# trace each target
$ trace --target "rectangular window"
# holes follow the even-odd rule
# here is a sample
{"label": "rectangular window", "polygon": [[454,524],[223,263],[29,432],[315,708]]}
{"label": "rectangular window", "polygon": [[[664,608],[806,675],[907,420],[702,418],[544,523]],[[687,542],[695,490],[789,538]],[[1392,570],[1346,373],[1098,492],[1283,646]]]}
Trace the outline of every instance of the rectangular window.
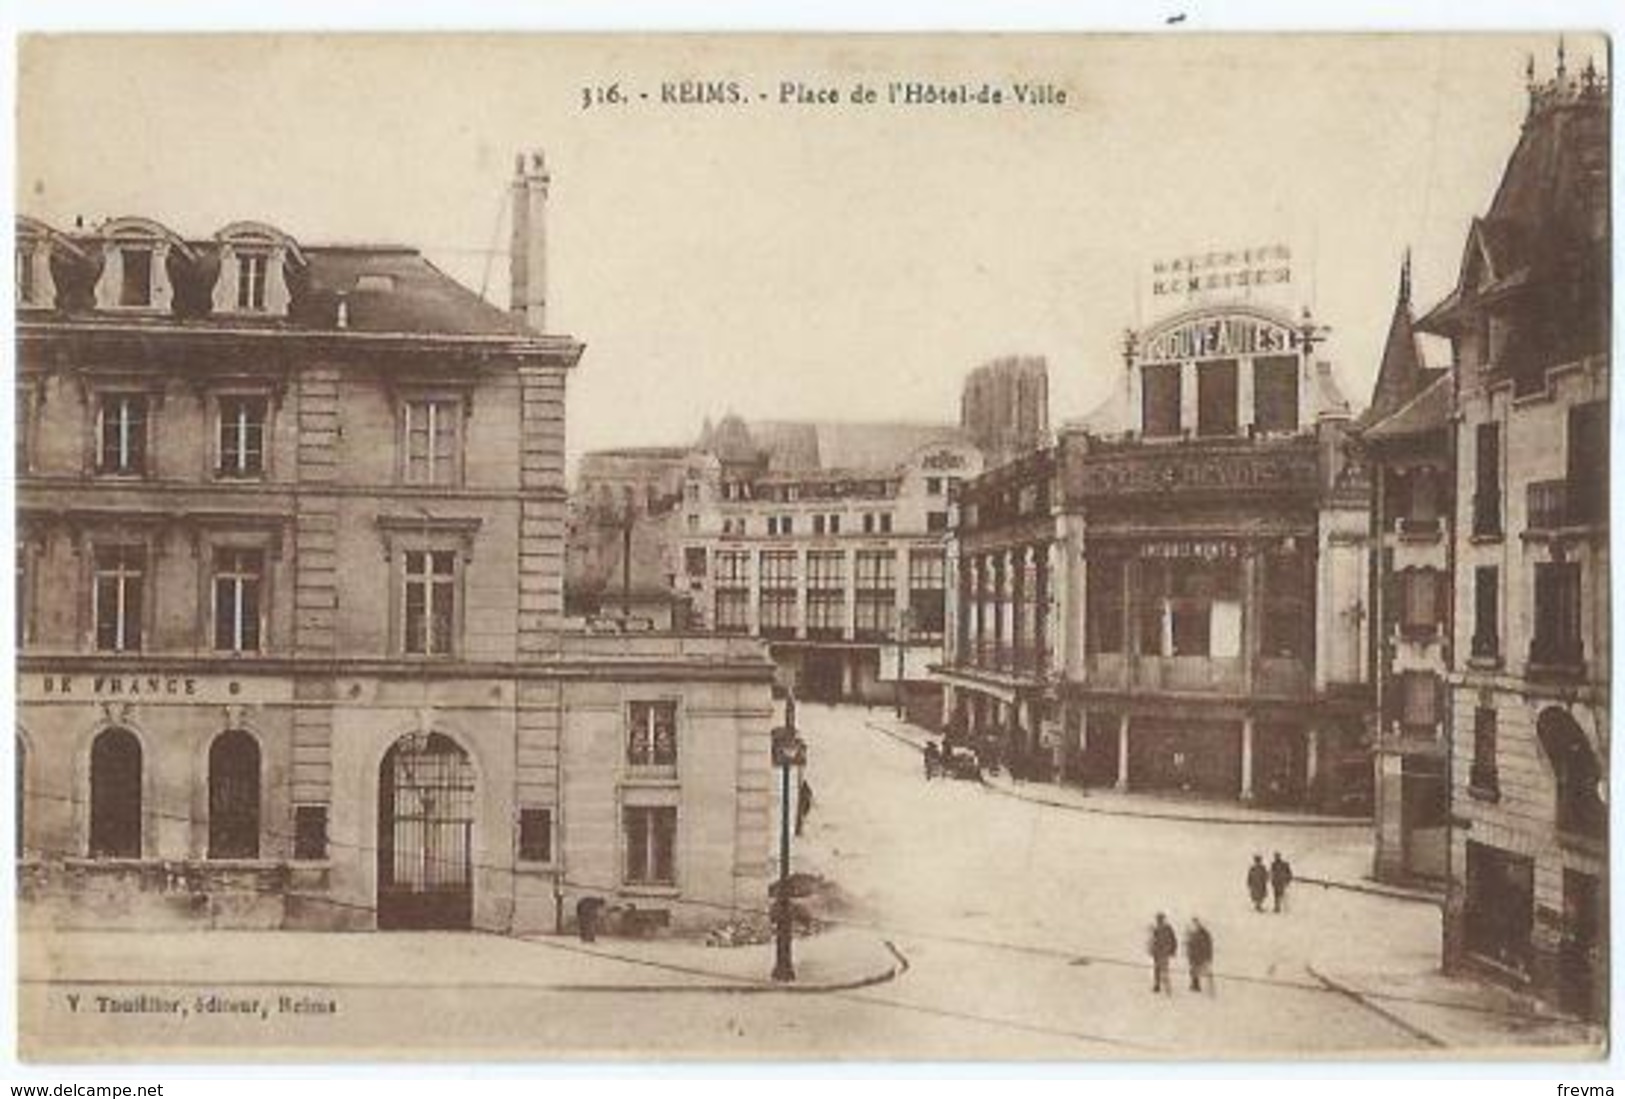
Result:
{"label": "rectangular window", "polygon": [[841,530],[841,516],[838,514],[832,514],[828,516],[828,533],[832,535],[838,535]]}
{"label": "rectangular window", "polygon": [[93,615],[97,650],[105,652],[136,652],[142,650],[143,606],[146,553],[144,546],[97,546],[94,559]]}
{"label": "rectangular window", "polygon": [[139,393],[109,393],[102,395],[98,404],[97,421],[98,452],[97,471],[104,474],[138,475],[145,472],[147,443],[148,397]]}
{"label": "rectangular window", "polygon": [[1272,356],[1254,360],[1254,423],[1257,431],[1266,433],[1295,432],[1299,426],[1299,360],[1292,356]]}
{"label": "rectangular window", "polygon": [[407,551],[404,555],[404,648],[408,654],[431,655],[448,655],[452,653],[455,615],[455,554],[451,551]]}
{"label": "rectangular window", "polygon": [[120,248],[122,264],[122,279],[120,290],[119,305],[126,307],[146,307],[152,305],[153,273],[154,253],[150,248]]}
{"label": "rectangular window", "polygon": [[793,551],[767,551],[760,554],[760,587],[765,588],[794,588],[797,583],[797,554]]}
{"label": "rectangular window", "polygon": [[808,588],[816,590],[823,589],[844,590],[845,554],[838,552],[810,552],[807,557]]}
{"label": "rectangular window", "polygon": [[914,550],[909,554],[909,576],[911,628],[915,633],[928,635],[941,634],[945,627],[945,602],[946,580],[945,555],[939,550]]}
{"label": "rectangular window", "polygon": [[36,291],[34,256],[34,249],[18,246],[15,250],[16,301],[18,305],[34,303]]}
{"label": "rectangular window", "polygon": [[797,595],[794,590],[764,589],[760,594],[759,617],[760,628],[763,633],[778,636],[791,636],[795,631],[796,623]]}
{"label": "rectangular window", "polygon": [[809,590],[807,614],[809,635],[816,636],[841,635],[845,629],[845,592],[839,589]]}
{"label": "rectangular window", "polygon": [[886,551],[861,551],[856,554],[855,563],[856,587],[860,590],[891,590],[895,588],[895,576],[896,554]]}
{"label": "rectangular window", "polygon": [[856,594],[855,613],[855,626],[858,636],[877,637],[890,637],[896,629],[896,612],[893,593],[879,593],[860,591]]}
{"label": "rectangular window", "polygon": [[1142,418],[1144,435],[1149,438],[1177,436],[1181,433],[1181,364],[1173,363],[1143,367],[1141,375],[1142,385]]}
{"label": "rectangular window", "polygon": [[[932,533],[943,532],[948,529],[948,513],[944,511],[932,511],[927,513],[926,520],[927,531]],[[889,515],[887,515],[888,526],[889,531]]]}
{"label": "rectangular window", "polygon": [[238,309],[242,311],[263,312],[266,307],[266,281],[269,256],[264,253],[245,253],[237,255],[238,281]]}
{"label": "rectangular window", "polygon": [[403,403],[404,478],[410,484],[441,485],[455,484],[458,480],[459,428],[462,416],[461,402],[453,399],[421,399]]}
{"label": "rectangular window", "polygon": [[878,532],[883,534],[892,532],[893,526],[893,517],[891,512],[882,512],[877,514],[878,528]]}
{"label": "rectangular window", "polygon": [[1198,368],[1198,414],[1197,433],[1201,436],[1222,436],[1235,435],[1238,430],[1238,363],[1234,360],[1221,360],[1202,363]]}
{"label": "rectangular window", "polygon": [[677,811],[675,807],[625,807],[623,811],[625,854],[625,879],[626,884],[671,886],[676,884],[675,871],[675,850]]}
{"label": "rectangular window", "polygon": [[863,513],[863,532],[867,534],[874,533],[876,524],[876,513],[868,512]]}
{"label": "rectangular window", "polygon": [[684,551],[685,569],[686,575],[691,578],[704,578],[707,568],[707,549],[703,547],[686,547]]}
{"label": "rectangular window", "polygon": [[302,805],[295,808],[294,859],[299,860],[325,860],[328,856],[328,808],[324,805]]}
{"label": "rectangular window", "polygon": [[670,700],[656,701],[635,701],[628,704],[627,764],[634,767],[675,767],[677,759],[677,702]]}
{"label": "rectangular window", "polygon": [[267,415],[267,400],[262,397],[224,397],[219,401],[218,453],[219,457],[218,474],[223,477],[250,477],[262,474],[264,467],[264,439]]}
{"label": "rectangular window", "polygon": [[1477,426],[1475,437],[1475,482],[1473,532],[1474,536],[1489,537],[1499,536],[1502,532],[1500,454],[1500,431],[1498,423],[1484,423]]}
{"label": "rectangular window", "polygon": [[934,496],[941,495],[943,491],[943,479],[940,477],[926,477],[926,494]]}
{"label": "rectangular window", "polygon": [[812,518],[812,531],[814,535],[822,535],[826,533],[826,517],[822,514],[815,514]]}
{"label": "rectangular window", "polygon": [[1469,780],[1469,792],[1478,797],[1492,799],[1499,797],[1497,754],[1497,713],[1494,708],[1480,706],[1474,710],[1474,738]]}
{"label": "rectangular window", "polygon": [[552,825],[552,811],[548,808],[522,808],[519,815],[519,860],[534,862],[551,862],[553,846]]}
{"label": "rectangular window", "polygon": [[715,595],[716,603],[716,618],[715,627],[719,632],[742,633],[748,631],[748,591],[735,589],[736,590],[718,590]]}
{"label": "rectangular window", "polygon": [[1123,649],[1123,617],[1124,611],[1122,578],[1123,562],[1115,558],[1089,557],[1086,564],[1087,602],[1087,646],[1090,653],[1121,653]]}
{"label": "rectangular window", "polygon": [[1571,407],[1568,413],[1566,467],[1567,522],[1576,525],[1602,524],[1607,517],[1609,453],[1607,402],[1597,401]]}
{"label": "rectangular window", "polygon": [[745,551],[720,551],[716,554],[717,580],[718,585],[745,585],[749,583],[749,570],[750,554]]}
{"label": "rectangular window", "polygon": [[262,594],[264,571],[264,553],[256,549],[216,548],[214,558],[214,649],[221,652],[259,652],[261,645]]}
{"label": "rectangular window", "polygon": [[1535,569],[1535,626],[1529,660],[1535,664],[1573,668],[1580,666],[1584,659],[1581,625],[1581,571],[1578,562],[1536,564]]}
{"label": "rectangular window", "polygon": [[1314,576],[1310,554],[1301,552],[1271,554],[1264,559],[1264,611],[1261,632],[1261,651],[1264,656],[1301,659],[1308,656],[1313,645]]}
{"label": "rectangular window", "polygon": [[1499,610],[1499,569],[1494,566],[1481,566],[1474,569],[1474,605],[1475,609],[1474,628],[1471,640],[1471,655],[1476,658],[1493,659],[1500,655],[1498,626]]}

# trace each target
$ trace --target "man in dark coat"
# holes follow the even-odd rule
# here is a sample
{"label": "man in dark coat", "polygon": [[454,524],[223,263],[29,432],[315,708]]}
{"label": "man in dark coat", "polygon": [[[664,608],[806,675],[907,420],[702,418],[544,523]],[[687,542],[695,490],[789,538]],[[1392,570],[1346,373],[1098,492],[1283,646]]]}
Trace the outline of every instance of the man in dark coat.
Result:
{"label": "man in dark coat", "polygon": [[802,833],[805,819],[810,812],[813,805],[814,797],[812,787],[806,779],[802,778],[798,788],[795,834],[799,837]]}
{"label": "man in dark coat", "polygon": [[1261,855],[1255,854],[1253,858],[1253,862],[1247,873],[1247,887],[1256,911],[1263,911],[1263,904],[1269,889],[1270,874],[1268,870],[1263,863]]}
{"label": "man in dark coat", "polygon": [[1164,914],[1158,912],[1149,937],[1148,949],[1153,961],[1153,991],[1171,995],[1172,989],[1169,973],[1170,961],[1177,951],[1177,937],[1172,926],[1168,924]]}
{"label": "man in dark coat", "polygon": [[1269,869],[1270,884],[1273,895],[1274,911],[1278,913],[1282,911],[1287,890],[1293,879],[1291,865],[1276,851]]}
{"label": "man in dark coat", "polygon": [[1190,976],[1190,991],[1201,991],[1204,977],[1210,996],[1215,991],[1211,969],[1213,957],[1213,945],[1212,936],[1199,919],[1192,917],[1185,938],[1185,947]]}

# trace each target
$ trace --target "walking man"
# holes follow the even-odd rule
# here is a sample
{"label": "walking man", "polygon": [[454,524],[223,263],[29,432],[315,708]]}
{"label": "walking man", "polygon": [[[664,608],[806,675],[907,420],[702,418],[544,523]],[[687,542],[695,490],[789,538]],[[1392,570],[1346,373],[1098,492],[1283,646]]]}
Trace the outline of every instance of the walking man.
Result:
{"label": "walking man", "polygon": [[1151,931],[1148,949],[1153,961],[1153,993],[1159,992],[1171,996],[1172,988],[1169,973],[1170,961],[1177,951],[1177,938],[1173,928],[1167,922],[1164,914],[1160,912],[1155,915],[1155,921]]}
{"label": "walking man", "polygon": [[1293,879],[1291,865],[1276,851],[1269,869],[1270,884],[1273,895],[1274,911],[1278,913],[1282,912],[1287,890]]}
{"label": "walking man", "polygon": [[1215,991],[1211,969],[1213,954],[1213,943],[1211,935],[1199,919],[1193,917],[1185,937],[1186,953],[1190,977],[1190,989],[1199,993],[1202,989],[1202,981],[1206,980],[1207,990],[1211,996]]}
{"label": "walking man", "polygon": [[1269,889],[1270,876],[1269,871],[1263,863],[1261,854],[1254,854],[1253,862],[1247,873],[1247,888],[1256,912],[1263,912],[1263,904]]}

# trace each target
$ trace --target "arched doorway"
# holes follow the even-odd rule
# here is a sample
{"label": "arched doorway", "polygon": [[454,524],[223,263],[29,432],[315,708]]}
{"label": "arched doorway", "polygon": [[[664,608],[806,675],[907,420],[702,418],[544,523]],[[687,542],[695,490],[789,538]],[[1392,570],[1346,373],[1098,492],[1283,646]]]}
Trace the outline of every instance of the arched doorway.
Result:
{"label": "arched doorway", "polygon": [[1556,786],[1555,824],[1560,832],[1602,839],[1606,834],[1607,814],[1600,787],[1602,768],[1584,733],[1571,715],[1560,707],[1549,707],[1540,714],[1537,723],[1537,734],[1543,750],[1552,768]]}
{"label": "arched doorway", "polygon": [[380,763],[378,805],[378,928],[383,929],[466,929],[472,926],[472,846],[475,798],[475,776],[467,753],[447,736],[437,733],[407,735],[392,746]]}

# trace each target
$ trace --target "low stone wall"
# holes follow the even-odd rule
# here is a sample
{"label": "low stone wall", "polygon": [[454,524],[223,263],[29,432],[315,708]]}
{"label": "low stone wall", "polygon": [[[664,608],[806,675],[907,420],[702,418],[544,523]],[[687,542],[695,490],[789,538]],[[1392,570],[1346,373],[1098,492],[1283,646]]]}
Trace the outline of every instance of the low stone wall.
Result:
{"label": "low stone wall", "polygon": [[322,897],[326,890],[326,868],[268,861],[66,860],[20,862],[18,869],[19,922],[24,928],[170,930],[190,928],[269,930],[293,926],[338,927],[353,922],[338,918]]}

